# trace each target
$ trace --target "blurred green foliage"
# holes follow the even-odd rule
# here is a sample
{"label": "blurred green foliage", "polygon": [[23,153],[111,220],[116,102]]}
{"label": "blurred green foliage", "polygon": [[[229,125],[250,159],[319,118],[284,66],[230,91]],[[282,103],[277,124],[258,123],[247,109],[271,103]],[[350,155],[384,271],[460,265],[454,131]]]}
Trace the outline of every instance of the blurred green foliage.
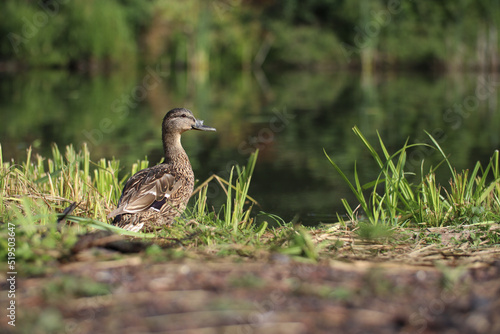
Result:
{"label": "blurred green foliage", "polygon": [[132,30],[134,18],[127,9],[127,4],[133,5],[133,1],[108,1],[104,2],[82,1],[59,2],[55,1],[6,1],[3,6],[0,33],[3,37],[0,41],[0,59],[7,61],[15,60],[25,66],[59,67],[99,66],[107,62],[118,65],[134,64],[135,54],[137,50],[136,41]]}
{"label": "blurred green foliage", "polygon": [[248,68],[254,65],[281,65],[299,67],[340,67],[357,66],[369,71],[375,67],[462,68],[489,68],[498,66],[500,4],[495,0],[428,1],[384,0],[359,0],[355,1],[333,0],[260,0],[187,0],[183,1],[149,0],[69,1],[5,0],[0,15],[0,62],[17,66],[67,67],[91,70],[103,70],[115,67],[130,67],[142,62],[150,63],[161,60],[171,65],[221,73],[227,68]]}

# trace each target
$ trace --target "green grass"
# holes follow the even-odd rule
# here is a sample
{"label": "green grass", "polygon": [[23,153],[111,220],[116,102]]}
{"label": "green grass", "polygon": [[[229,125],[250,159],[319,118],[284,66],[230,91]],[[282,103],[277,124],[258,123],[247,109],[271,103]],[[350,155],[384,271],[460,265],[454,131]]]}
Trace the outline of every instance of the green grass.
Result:
{"label": "green grass", "polygon": [[[472,171],[466,170],[458,172],[453,168],[447,156],[433,137],[428,134],[433,145],[423,144],[405,144],[393,154],[389,153],[380,136],[378,150],[368,142],[356,126],[353,130],[368,150],[380,169],[378,177],[374,180],[362,184],[355,166],[353,183],[333,160],[325,153],[328,159],[334,168],[347,183],[359,202],[359,207],[363,210],[361,215],[343,199],[342,201],[351,221],[366,221],[374,225],[434,227],[453,226],[476,224],[485,224],[498,221],[500,214],[500,189],[499,152],[495,151],[488,164],[484,168],[478,161]],[[428,171],[424,171],[424,161],[421,162],[421,177],[419,182],[414,183],[416,176],[406,170],[408,150],[428,145],[438,152],[443,158],[441,165],[446,165],[450,173],[450,180],[448,186],[441,185],[436,182],[435,170],[439,167],[430,167]]]}

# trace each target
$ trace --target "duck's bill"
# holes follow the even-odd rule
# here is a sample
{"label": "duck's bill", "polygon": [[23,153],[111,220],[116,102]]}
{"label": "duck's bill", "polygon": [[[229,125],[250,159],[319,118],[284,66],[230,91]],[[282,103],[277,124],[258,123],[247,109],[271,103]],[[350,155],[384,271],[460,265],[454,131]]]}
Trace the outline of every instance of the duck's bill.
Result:
{"label": "duck's bill", "polygon": [[212,127],[207,126],[202,123],[205,121],[201,120],[196,120],[196,124],[191,127],[196,130],[207,131],[216,131],[216,129]]}

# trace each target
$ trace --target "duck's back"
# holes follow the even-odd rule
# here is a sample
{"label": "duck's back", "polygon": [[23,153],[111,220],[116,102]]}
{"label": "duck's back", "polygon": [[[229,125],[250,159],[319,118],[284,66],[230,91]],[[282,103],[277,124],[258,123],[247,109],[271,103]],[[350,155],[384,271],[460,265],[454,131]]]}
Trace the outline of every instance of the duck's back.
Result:
{"label": "duck's back", "polygon": [[142,229],[151,230],[164,225],[170,225],[184,210],[193,190],[194,182],[194,175],[188,160],[160,164],[140,171],[133,175],[126,183],[119,201],[117,209],[112,212],[108,217],[114,217],[113,224],[128,230],[134,231],[138,231]]}

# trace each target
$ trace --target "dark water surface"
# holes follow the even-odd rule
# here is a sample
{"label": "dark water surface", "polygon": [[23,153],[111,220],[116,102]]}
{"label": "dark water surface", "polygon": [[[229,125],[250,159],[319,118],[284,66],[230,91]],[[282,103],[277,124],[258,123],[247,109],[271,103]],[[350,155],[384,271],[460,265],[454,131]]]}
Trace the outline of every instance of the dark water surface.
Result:
{"label": "dark water surface", "polygon": [[[92,77],[60,71],[34,72],[0,76],[0,141],[5,159],[24,160],[26,148],[33,144],[37,152],[49,156],[52,141],[61,147],[71,144],[79,148],[84,141],[90,145],[92,159],[117,157],[128,170],[132,162],[147,156],[153,165],[161,159],[162,153],[160,124],[165,112],[174,107],[187,107],[206,124],[218,128],[216,133],[188,132],[183,137],[183,143],[191,159],[196,177],[202,181],[214,172],[226,178],[233,163],[245,164],[250,152],[259,147],[261,151],[249,193],[260,202],[263,211],[276,214],[288,221],[297,216],[301,221],[311,223],[335,221],[335,212],[344,212],[340,199],[347,198],[354,207],[355,202],[347,187],[325,157],[323,149],[351,176],[355,161],[363,183],[373,180],[378,172],[360,140],[350,130],[357,125],[374,146],[377,142],[377,130],[391,153],[400,148],[409,137],[409,143],[430,142],[424,130],[434,135],[457,169],[472,168],[477,160],[485,163],[500,145],[499,78],[488,74],[420,75],[416,73],[388,73],[369,76],[344,72],[321,73],[299,72],[261,73],[232,73],[223,78],[213,79],[204,73],[166,72],[152,65],[141,72]],[[421,159],[425,159],[427,166],[439,164],[440,156],[429,149],[422,148],[409,152],[409,170],[419,172]],[[221,190],[211,187],[212,203],[217,209],[221,203]],[[448,175],[442,166],[441,182],[446,182]]]}

